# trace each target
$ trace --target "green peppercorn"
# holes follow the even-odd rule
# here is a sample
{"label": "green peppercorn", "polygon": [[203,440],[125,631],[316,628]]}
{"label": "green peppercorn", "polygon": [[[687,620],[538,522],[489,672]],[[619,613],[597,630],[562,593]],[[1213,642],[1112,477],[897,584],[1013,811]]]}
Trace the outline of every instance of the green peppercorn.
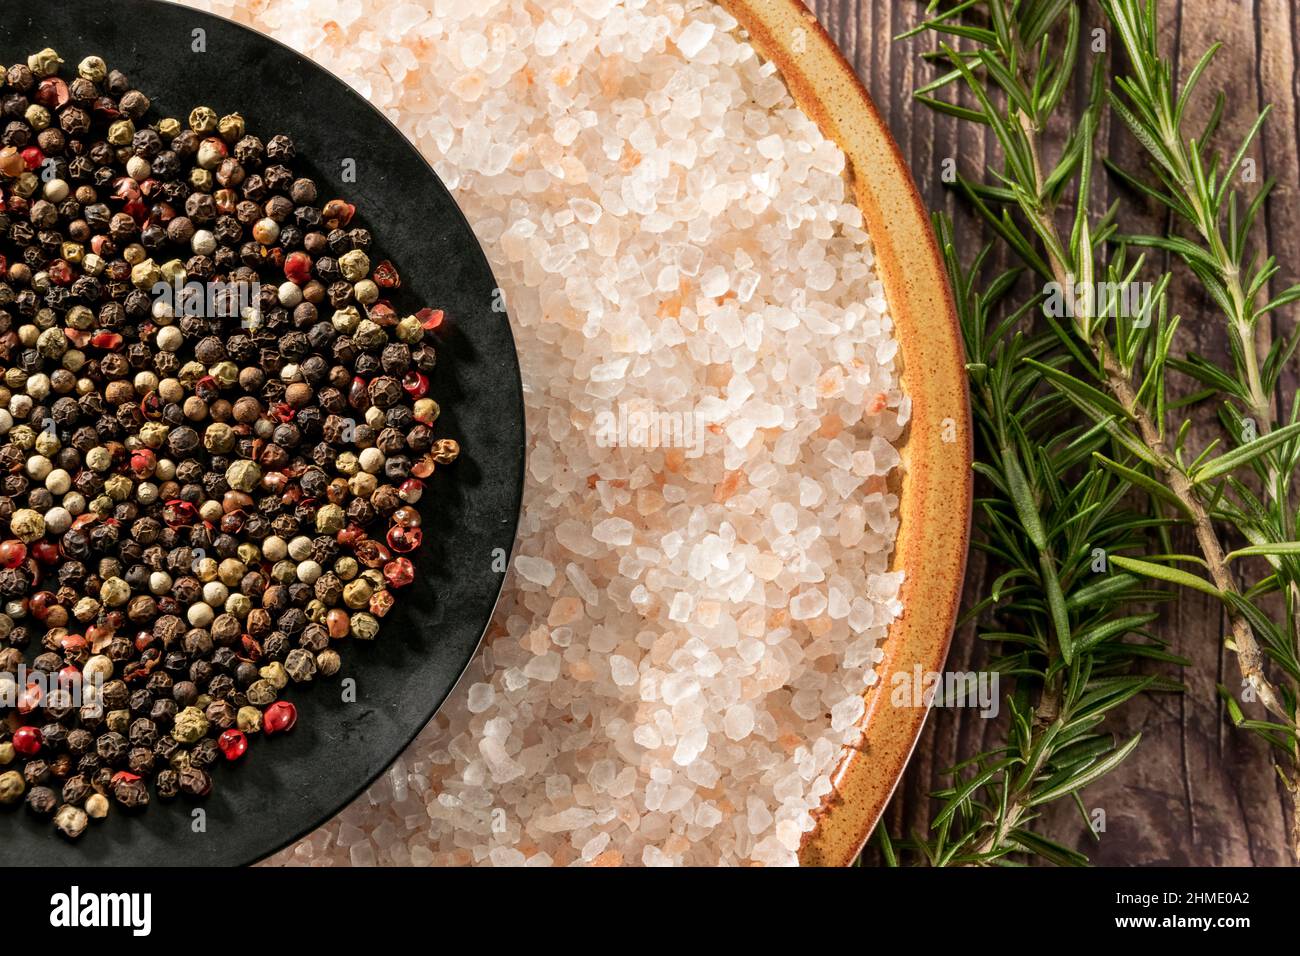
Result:
{"label": "green peppercorn", "polygon": [[238,112],[221,117],[218,123],[217,130],[222,139],[232,144],[243,138],[245,134],[245,121]]}
{"label": "green peppercorn", "polygon": [[0,804],[12,804],[18,802],[22,797],[26,789],[26,785],[22,774],[15,770],[11,770],[0,774]]}
{"label": "green peppercorn", "polygon": [[112,145],[125,147],[131,145],[136,131],[134,123],[129,119],[123,119],[115,122],[109,127],[106,136],[107,141]]}
{"label": "green peppercorn", "polygon": [[49,77],[57,73],[60,65],[64,62],[57,52],[49,47],[28,57],[28,67],[36,77]]}
{"label": "green peppercorn", "polygon": [[370,261],[366,253],[360,250],[354,249],[341,256],[338,261],[338,266],[344,278],[353,283],[360,281],[368,275],[370,267]]}
{"label": "green peppercorn", "polygon": [[317,668],[315,659],[309,651],[301,648],[295,648],[287,655],[284,666],[284,670],[293,681],[300,683],[310,682],[316,674]]}
{"label": "green peppercorn", "polygon": [[[204,434],[203,441],[204,447],[209,451],[215,454],[226,454],[234,448],[237,437],[233,429],[222,421],[209,425]],[[248,462],[255,470],[257,466],[252,462]],[[252,486],[241,490],[252,490]],[[247,474],[246,470],[240,474]]]}
{"label": "green peppercorn", "polygon": [[100,589],[100,600],[104,606],[115,607],[126,604],[131,598],[131,588],[122,578],[110,577],[103,582]]}
{"label": "green peppercorn", "polygon": [[51,359],[57,359],[63,356],[69,349],[70,343],[63,329],[55,327],[51,327],[40,334],[36,344],[37,352],[42,358]]}
{"label": "green peppercorn", "polygon": [[219,119],[215,111],[209,107],[201,106],[192,110],[189,116],[189,127],[196,133],[202,135],[213,133],[218,129]]}
{"label": "green peppercorn", "polygon": [[43,537],[45,533],[45,521],[43,516],[35,510],[23,508],[14,512],[10,520],[10,530],[14,537],[27,544],[31,543]]}
{"label": "green peppercorn", "polygon": [[256,706],[247,705],[239,708],[236,717],[236,727],[245,733],[256,733],[261,731],[262,713]]}
{"label": "green peppercorn", "polygon": [[43,106],[36,104],[31,104],[27,108],[24,114],[24,118],[28,125],[38,132],[47,129],[51,123],[51,116],[48,110]]}
{"label": "green peppercorn", "polygon": [[172,730],[172,736],[179,742],[183,744],[191,744],[195,743],[206,735],[208,728],[208,721],[203,711],[195,706],[190,706],[177,713]]}
{"label": "green peppercorn", "polygon": [[250,704],[262,707],[274,702],[277,696],[277,688],[269,681],[263,678],[251,683],[245,693]]}
{"label": "green peppercorn", "polygon": [[[251,492],[256,488],[262,477],[261,468],[251,460],[242,459],[232,463],[226,470],[226,481],[234,491]],[[228,431],[230,426],[224,426]]]}
{"label": "green peppercorn", "polygon": [[146,259],[131,268],[131,282],[138,290],[149,291],[162,280],[162,272],[152,259]]}
{"label": "green peppercorn", "polygon": [[399,341],[409,344],[413,344],[421,342],[424,336],[424,331],[419,319],[414,316],[406,316],[399,321],[396,330],[396,335]]}
{"label": "green peppercorn", "polygon": [[377,618],[367,612],[359,612],[351,616],[351,629],[350,633],[354,638],[362,640],[372,640],[377,636],[379,628],[379,622]]}
{"label": "green peppercorn", "polygon": [[82,78],[97,84],[102,83],[107,75],[107,67],[105,61],[98,56],[91,55],[83,59],[78,66],[78,75]]}
{"label": "green peppercorn", "polygon": [[278,691],[286,687],[289,681],[289,676],[284,666],[279,661],[273,661],[259,669],[259,674],[262,679],[268,682]]}
{"label": "green peppercorn", "polygon": [[317,512],[315,522],[317,532],[323,534],[335,534],[344,528],[346,517],[345,511],[341,506],[334,504],[327,504],[320,507]]}
{"label": "green peppercorn", "polygon": [[370,598],[373,592],[373,588],[368,581],[363,578],[356,578],[346,584],[343,590],[343,600],[348,607],[358,609],[367,607]]}
{"label": "green peppercorn", "polygon": [[326,649],[317,654],[316,659],[316,663],[318,671],[321,676],[328,677],[335,675],[339,670],[341,666],[341,659],[339,654],[332,649]]}

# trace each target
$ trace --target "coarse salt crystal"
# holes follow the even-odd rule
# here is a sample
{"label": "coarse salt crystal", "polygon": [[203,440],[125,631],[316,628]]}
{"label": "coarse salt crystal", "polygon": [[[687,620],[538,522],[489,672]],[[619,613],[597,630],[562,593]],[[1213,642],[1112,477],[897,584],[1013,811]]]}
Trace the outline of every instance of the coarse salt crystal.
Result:
{"label": "coarse salt crystal", "polygon": [[716,29],[714,25],[701,20],[694,20],[689,23],[676,38],[676,44],[679,50],[688,58],[697,56],[711,40]]}
{"label": "coarse salt crystal", "polygon": [[541,866],[645,864],[792,863],[844,747],[853,743],[888,625],[898,616],[900,575],[885,571],[897,524],[897,496],[878,480],[900,467],[897,446],[912,409],[897,380],[897,345],[870,243],[846,183],[844,155],[795,107],[780,73],[757,55],[731,16],[710,0],[551,0],[541,5],[336,1],[308,12],[298,0],[192,0],[280,37],[336,71],[399,123],[454,193],[489,257],[517,341],[530,433],[517,555],[488,637],[468,676],[402,759],[339,818],[273,860],[278,863]]}
{"label": "coarse salt crystal", "polygon": [[526,580],[547,587],[552,583],[555,577],[555,567],[548,559],[533,556],[521,555],[515,559],[515,566],[521,576]]}

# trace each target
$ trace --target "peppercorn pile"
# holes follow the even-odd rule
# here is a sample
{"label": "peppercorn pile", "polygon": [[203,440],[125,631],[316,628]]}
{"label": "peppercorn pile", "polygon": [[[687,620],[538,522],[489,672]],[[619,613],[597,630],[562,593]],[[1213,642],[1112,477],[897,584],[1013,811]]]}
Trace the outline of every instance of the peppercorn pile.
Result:
{"label": "peppercorn pile", "polygon": [[386,299],[401,283],[391,263],[372,264],[372,238],[342,198],[323,202],[312,179],[296,175],[293,139],[251,135],[240,116],[200,107],[181,120],[151,117],[150,99],[95,55],[64,80],[58,53],[47,49],[4,71],[0,93],[0,501],[0,724],[0,804],[21,802],[73,839],[116,804],[137,809],[158,798],[208,795],[214,763],[241,758],[252,735],[289,731],[298,717],[285,689],[337,674],[340,639],[373,639],[397,589],[414,580],[409,554],[419,548],[421,482],[460,453],[455,440],[434,437],[439,408],[427,393],[440,310],[401,316]]}

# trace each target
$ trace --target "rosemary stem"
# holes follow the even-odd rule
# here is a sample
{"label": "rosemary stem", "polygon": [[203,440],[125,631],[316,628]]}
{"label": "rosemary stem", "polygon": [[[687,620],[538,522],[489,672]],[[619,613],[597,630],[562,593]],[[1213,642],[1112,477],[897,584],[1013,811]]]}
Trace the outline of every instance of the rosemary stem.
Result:
{"label": "rosemary stem", "polygon": [[[1087,343],[1100,359],[1109,390],[1134,420],[1144,443],[1157,459],[1170,488],[1191,516],[1193,531],[1215,586],[1224,594],[1239,595],[1240,591],[1232,577],[1224,557],[1225,553],[1217,533],[1200,497],[1164,442],[1161,430],[1136,395],[1127,372],[1114,357],[1101,334],[1097,332]],[[1249,622],[1237,611],[1229,607],[1227,612],[1232,633],[1233,646],[1243,676],[1267,710],[1286,723],[1296,723],[1283,706],[1276,691],[1264,673],[1264,657]],[[1035,179],[1041,183],[1042,179],[1036,129],[1023,121],[1022,126],[1029,141]],[[1053,216],[1040,206],[1027,211],[1055,235],[1060,243]],[[1071,270],[1048,248],[1047,253],[1055,275],[1069,275]],[[1253,340],[1247,354],[1254,354]]]}
{"label": "rosemary stem", "polygon": [[[1030,784],[1016,790],[1009,800],[1006,812],[991,834],[977,847],[976,854],[980,857],[985,857],[1004,845],[1008,837],[1020,824],[1021,819],[1027,810],[1026,793],[1041,769],[1046,756],[1044,752],[1037,759],[1030,772],[1023,776]],[[1042,734],[1055,720],[1062,705],[1059,680],[1046,684],[1034,709],[1034,730]],[[1296,821],[1300,826],[1300,817]]]}
{"label": "rosemary stem", "polygon": [[[1139,400],[1128,373],[1115,358],[1100,330],[1089,336],[1083,323],[1079,324],[1085,339],[1101,362],[1108,389],[1136,423],[1141,439],[1156,458],[1168,486],[1190,515],[1193,532],[1215,586],[1224,594],[1240,596],[1240,591],[1227,566],[1223,546],[1199,494],[1166,445],[1160,429],[1147,408]],[[1243,677],[1268,712],[1300,733],[1300,719],[1289,714],[1264,670],[1265,658],[1251,626],[1241,613],[1230,605],[1226,606],[1232,637],[1231,645]],[[1271,404],[1263,393],[1259,371],[1257,347],[1251,323],[1244,319],[1245,298],[1236,268],[1216,232],[1205,236],[1217,253],[1237,312],[1233,325],[1241,337],[1242,353],[1252,405],[1261,433],[1271,429]],[[1291,750],[1293,777],[1282,776],[1292,800],[1291,845],[1293,854],[1300,860],[1300,746]],[[1028,143],[1037,192],[1041,196],[1042,175],[1036,129],[1022,117],[1020,124]],[[1040,201],[1035,208],[1024,210],[1056,239],[1055,247],[1062,248],[1052,212],[1043,208]],[[1045,251],[1058,282],[1073,272],[1050,248]]]}

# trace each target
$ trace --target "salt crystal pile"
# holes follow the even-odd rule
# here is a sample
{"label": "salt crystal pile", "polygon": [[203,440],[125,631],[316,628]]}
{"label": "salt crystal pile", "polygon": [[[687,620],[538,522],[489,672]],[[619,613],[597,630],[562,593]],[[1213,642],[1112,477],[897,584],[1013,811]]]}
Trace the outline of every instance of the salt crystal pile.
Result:
{"label": "salt crystal pile", "polygon": [[900,574],[887,572],[898,501],[885,484],[911,407],[895,376],[896,344],[861,215],[846,189],[844,156],[797,107],[773,65],[763,62],[723,8],[702,0],[427,0],[389,4],[354,0],[195,0],[195,5],[238,18],[316,58],[385,110],[427,155],[472,222],[504,289],[520,350],[530,427],[526,494],[516,557],[490,637],[443,711],[369,793],[273,863],[569,865],[792,864],[846,744],[852,744],[887,626],[899,613]]}

